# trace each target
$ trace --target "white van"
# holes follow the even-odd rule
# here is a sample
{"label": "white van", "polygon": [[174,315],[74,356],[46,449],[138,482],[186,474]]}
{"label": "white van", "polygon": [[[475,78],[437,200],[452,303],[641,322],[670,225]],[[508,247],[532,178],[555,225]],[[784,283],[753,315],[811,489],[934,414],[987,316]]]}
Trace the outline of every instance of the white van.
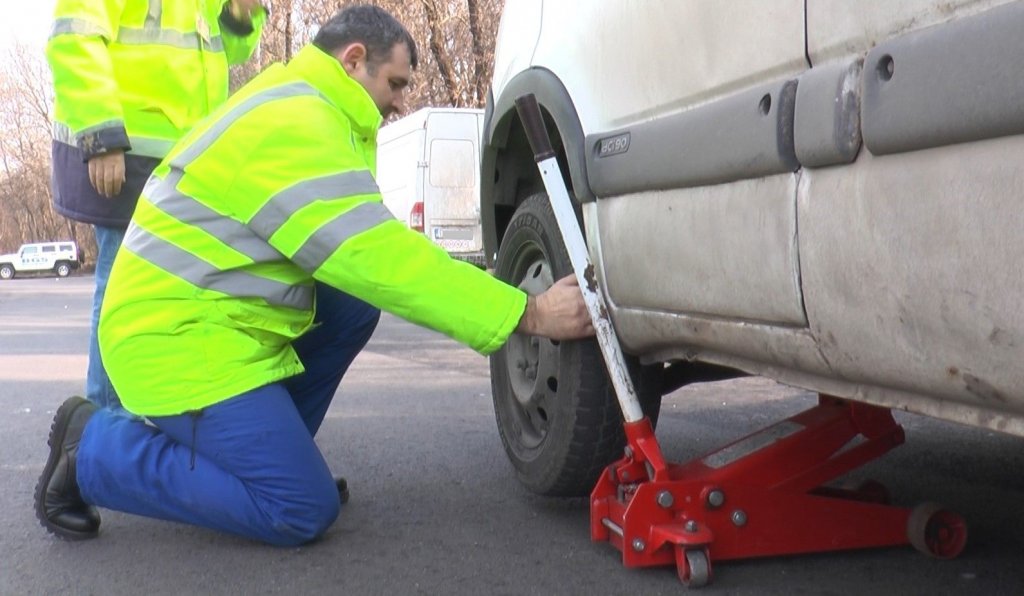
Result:
{"label": "white van", "polygon": [[479,207],[479,140],[482,132],[483,110],[452,108],[424,108],[382,128],[378,135],[377,178],[385,206],[401,221],[426,234],[454,257],[482,266],[484,262]]}
{"label": "white van", "polygon": [[60,277],[66,277],[81,265],[79,252],[76,243],[72,241],[33,243],[22,245],[16,253],[0,255],[0,279],[9,280],[17,274],[51,272]]}
{"label": "white van", "polygon": [[[1024,2],[1001,0],[917,0],[904,2],[652,0],[642,3],[521,0],[504,4],[481,151],[481,214],[486,253],[500,279],[539,290],[571,270],[514,102],[527,92],[535,95],[584,224],[591,260],[624,352],[654,378],[636,383],[652,420],[664,393],[722,366],[826,394],[1024,437],[1024,218],[1022,210]],[[542,494],[589,494],[605,464],[622,455],[618,411],[596,343],[570,342],[538,350],[527,336],[516,336],[491,359],[495,406],[507,451],[525,485]]]}

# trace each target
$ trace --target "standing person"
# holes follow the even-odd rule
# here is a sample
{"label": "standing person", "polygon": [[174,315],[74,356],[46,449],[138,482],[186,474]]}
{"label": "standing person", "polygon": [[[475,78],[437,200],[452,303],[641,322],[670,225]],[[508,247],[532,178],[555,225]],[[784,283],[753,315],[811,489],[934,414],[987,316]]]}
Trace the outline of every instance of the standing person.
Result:
{"label": "standing person", "polygon": [[92,505],[201,526],[277,545],[300,545],[322,535],[340,513],[338,494],[328,466],[313,439],[348,364],[368,341],[382,309],[445,333],[484,354],[499,349],[514,331],[568,341],[595,333],[575,279],[565,277],[539,296],[529,297],[474,266],[451,259],[446,252],[393,217],[383,205],[374,179],[377,130],[384,116],[402,109],[404,92],[417,62],[416,46],[406,29],[386,11],[370,5],[346,8],[323,25],[313,41],[288,64],[269,67],[184,138],[154,172],[144,190],[112,272],[100,323],[102,355],[126,409],[149,420],[119,415],[72,397],[57,410],[49,441],[50,454],[36,490],[36,513],[46,529],[68,540],[95,537],[100,522],[90,514]]}
{"label": "standing person", "polygon": [[226,100],[228,93],[228,65],[246,62],[256,47],[267,12],[254,0],[57,0],[54,27],[45,52],[53,74],[55,93],[55,117],[52,155],[54,204],[57,211],[68,218],[94,225],[97,248],[94,298],[85,396],[99,406],[119,407],[119,399],[108,378],[98,348],[97,323],[110,269],[145,181],[178,139],[197,121]]}

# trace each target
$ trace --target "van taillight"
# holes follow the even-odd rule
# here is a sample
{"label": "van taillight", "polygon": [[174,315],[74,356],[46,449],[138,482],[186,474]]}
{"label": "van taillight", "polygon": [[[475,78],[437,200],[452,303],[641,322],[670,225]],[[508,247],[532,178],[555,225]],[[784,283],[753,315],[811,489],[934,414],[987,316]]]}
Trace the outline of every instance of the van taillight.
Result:
{"label": "van taillight", "polygon": [[409,215],[409,227],[412,229],[420,232],[424,232],[424,211],[423,202],[415,202]]}

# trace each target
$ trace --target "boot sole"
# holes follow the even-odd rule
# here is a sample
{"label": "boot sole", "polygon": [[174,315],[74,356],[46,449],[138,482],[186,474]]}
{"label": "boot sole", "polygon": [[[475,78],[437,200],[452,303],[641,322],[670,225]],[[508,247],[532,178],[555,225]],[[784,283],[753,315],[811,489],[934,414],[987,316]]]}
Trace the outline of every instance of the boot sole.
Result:
{"label": "boot sole", "polygon": [[64,441],[68,424],[72,417],[73,411],[82,405],[86,400],[62,404],[58,410],[51,428],[47,443],[50,448],[50,452],[47,462],[35,488],[34,506],[36,517],[48,532],[63,540],[74,541],[89,539],[97,536],[98,530],[90,532],[78,532],[64,528],[53,523],[46,517],[44,503],[45,492],[47,486],[61,455],[60,450],[55,448],[54,445],[61,445]]}
{"label": "boot sole", "polygon": [[339,500],[340,504],[344,505],[348,503],[350,497],[350,493],[347,485],[347,481],[343,478],[335,478],[336,487],[338,488]]}

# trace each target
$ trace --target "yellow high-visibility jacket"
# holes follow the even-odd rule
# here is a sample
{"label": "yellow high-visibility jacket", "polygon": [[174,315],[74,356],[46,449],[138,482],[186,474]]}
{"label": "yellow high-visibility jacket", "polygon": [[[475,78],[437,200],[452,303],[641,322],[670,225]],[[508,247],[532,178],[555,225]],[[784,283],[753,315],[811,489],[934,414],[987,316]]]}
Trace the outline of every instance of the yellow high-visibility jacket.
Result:
{"label": "yellow high-visibility jacket", "polygon": [[161,416],[197,410],[258,387],[302,372],[302,366],[290,343],[313,323],[314,280],[322,281],[396,315],[442,332],[484,354],[497,350],[515,329],[527,303],[525,294],[471,265],[451,259],[445,251],[394,218],[383,205],[374,179],[379,112],[364,88],[348,76],[337,59],[309,45],[288,64],[269,67],[185,136],[155,171],[142,194],[110,277],[102,310],[99,333],[103,361],[125,408],[139,415]]}
{"label": "yellow high-visibility jacket", "polygon": [[[231,17],[227,0],[57,0],[53,29],[45,51],[53,74],[55,94],[54,149],[54,200],[57,211],[74,220],[114,227],[126,227],[144,179],[190,127],[225,101],[228,94],[228,65],[246,62],[257,45],[267,12],[261,8],[255,11],[250,22],[241,22]],[[127,177],[125,191],[114,201],[98,196],[89,186],[84,163],[92,156],[118,149],[126,151]]]}
{"label": "yellow high-visibility jacket", "polygon": [[78,146],[88,156],[115,148],[129,148],[136,154],[162,158],[195,122],[223,103],[228,94],[228,65],[246,62],[257,44],[266,13],[258,9],[245,35],[221,26],[221,16],[226,10],[227,0],[58,0],[53,30],[46,49],[56,88],[54,139]]}

